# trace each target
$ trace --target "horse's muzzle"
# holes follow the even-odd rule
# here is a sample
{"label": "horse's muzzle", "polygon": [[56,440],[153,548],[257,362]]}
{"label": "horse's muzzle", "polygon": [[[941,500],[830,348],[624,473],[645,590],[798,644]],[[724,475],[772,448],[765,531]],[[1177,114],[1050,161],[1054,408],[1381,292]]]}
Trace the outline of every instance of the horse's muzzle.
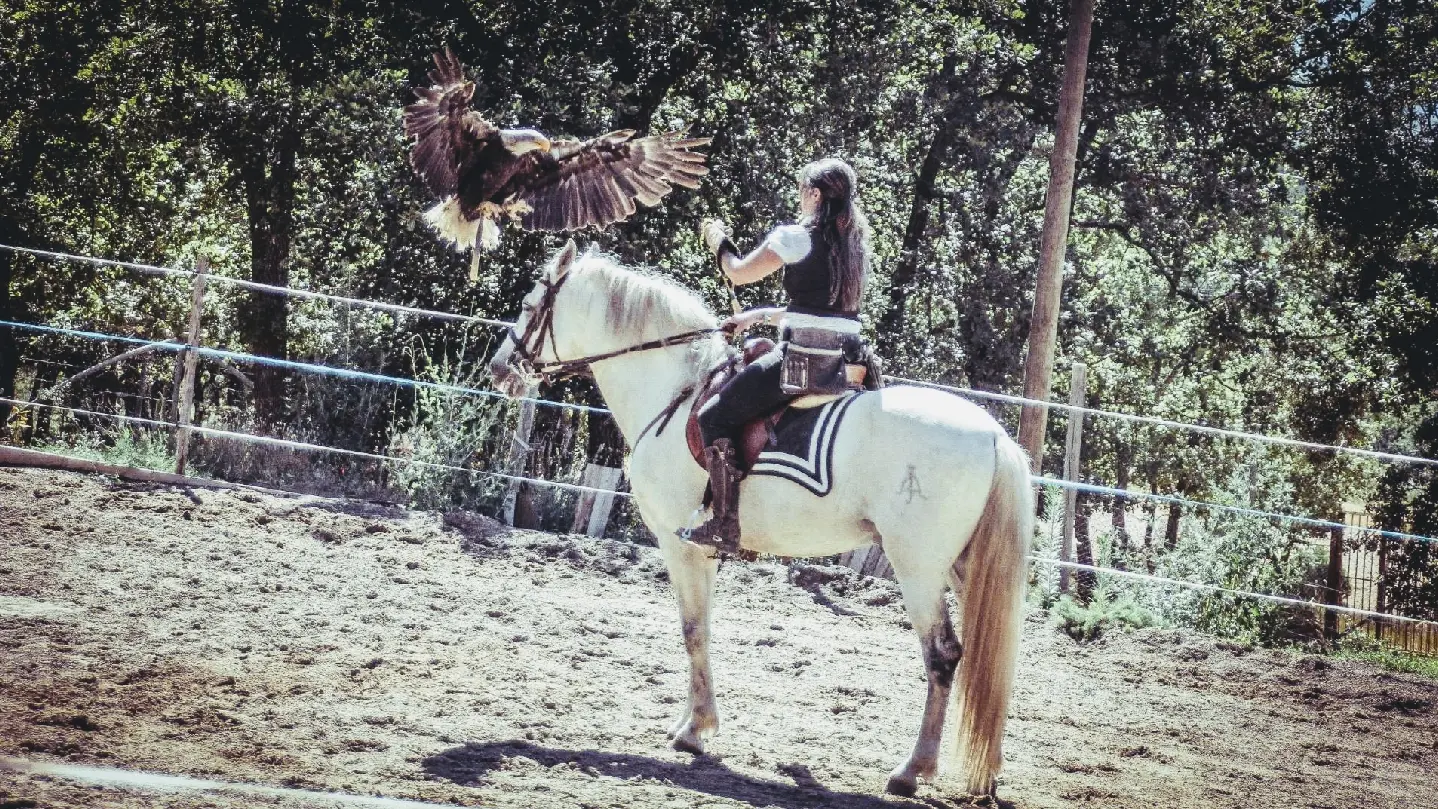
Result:
{"label": "horse's muzzle", "polygon": [[512,352],[506,351],[501,356],[497,356],[490,362],[490,370],[493,380],[494,387],[507,395],[516,397],[525,395],[529,388],[528,375],[521,369],[515,367],[512,362],[515,358]]}

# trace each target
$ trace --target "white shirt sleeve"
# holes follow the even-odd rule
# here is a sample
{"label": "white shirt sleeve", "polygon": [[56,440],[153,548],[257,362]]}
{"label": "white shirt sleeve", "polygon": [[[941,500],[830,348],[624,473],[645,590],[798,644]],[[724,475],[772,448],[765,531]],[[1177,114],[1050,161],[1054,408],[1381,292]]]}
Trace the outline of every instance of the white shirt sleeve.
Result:
{"label": "white shirt sleeve", "polygon": [[811,249],[811,239],[807,229],[800,225],[785,225],[777,228],[766,238],[764,245],[773,251],[786,264],[793,264],[808,255]]}

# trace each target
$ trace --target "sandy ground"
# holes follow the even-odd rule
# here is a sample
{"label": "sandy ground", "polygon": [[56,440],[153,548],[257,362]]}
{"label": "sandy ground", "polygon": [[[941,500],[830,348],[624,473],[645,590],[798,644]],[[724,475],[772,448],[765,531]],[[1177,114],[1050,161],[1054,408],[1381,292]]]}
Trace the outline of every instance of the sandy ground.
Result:
{"label": "sandy ground", "polygon": [[[703,758],[670,751],[663,732],[684,705],[686,670],[675,610],[656,551],[613,541],[509,531],[484,518],[407,512],[360,502],[135,485],[68,473],[0,468],[0,807],[322,807],[373,805],[323,792],[485,807],[946,807],[970,803],[946,776],[908,800],[882,794],[887,772],[906,757],[917,729],[923,688],[920,658],[892,585],[827,568],[729,564],[722,569],[716,618],[715,667],[723,726]],[[1438,689],[1433,682],[1345,662],[1236,646],[1178,630],[1145,630],[1080,646],[1034,615],[1027,624],[1000,796],[1016,807],[1438,807]],[[15,769],[37,763],[128,769],[273,787],[271,791],[154,792],[150,785],[96,785],[68,773]]]}

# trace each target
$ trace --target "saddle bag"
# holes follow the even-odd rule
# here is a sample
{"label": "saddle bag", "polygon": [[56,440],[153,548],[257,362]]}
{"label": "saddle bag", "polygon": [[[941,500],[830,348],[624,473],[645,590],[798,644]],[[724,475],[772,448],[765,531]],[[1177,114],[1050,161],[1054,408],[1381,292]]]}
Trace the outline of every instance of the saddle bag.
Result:
{"label": "saddle bag", "polygon": [[843,393],[860,387],[850,380],[848,366],[859,362],[864,348],[858,336],[821,328],[791,327],[784,330],[781,346],[784,353],[781,378],[781,389],[786,395],[833,394]]}

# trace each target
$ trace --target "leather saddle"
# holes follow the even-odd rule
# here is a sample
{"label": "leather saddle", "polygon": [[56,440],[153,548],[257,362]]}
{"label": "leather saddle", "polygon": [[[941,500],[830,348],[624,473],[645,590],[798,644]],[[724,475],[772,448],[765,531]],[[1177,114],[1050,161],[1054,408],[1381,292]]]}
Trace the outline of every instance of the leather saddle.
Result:
{"label": "leather saddle", "polygon": [[[698,391],[685,426],[686,442],[696,463],[704,468],[704,445],[696,417],[704,404],[719,393],[728,381],[748,364],[766,354],[776,346],[772,339],[759,337],[746,341],[741,359],[720,368]],[[784,416],[795,408],[804,409],[821,405],[848,394],[802,395],[770,414],[748,423],[743,430],[736,460],[740,468],[747,472],[753,465],[758,455],[774,442],[777,429]]]}

